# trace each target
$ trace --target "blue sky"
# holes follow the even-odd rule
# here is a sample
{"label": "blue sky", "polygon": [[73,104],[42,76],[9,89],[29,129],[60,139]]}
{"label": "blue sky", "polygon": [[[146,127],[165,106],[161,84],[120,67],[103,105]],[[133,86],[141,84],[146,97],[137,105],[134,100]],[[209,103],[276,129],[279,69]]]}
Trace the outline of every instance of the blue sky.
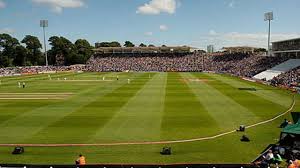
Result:
{"label": "blue sky", "polygon": [[172,45],[188,45],[201,48],[205,48],[207,45],[212,44],[219,48],[226,46],[238,46],[243,45],[261,47],[266,47],[267,43],[267,23],[263,19],[263,14],[268,11],[274,11],[274,20],[272,23],[272,41],[300,37],[300,22],[298,21],[300,16],[300,0],[0,0],[0,33],[6,32],[16,37],[20,40],[27,34],[38,36],[42,41],[42,30],[39,26],[39,19],[49,19],[49,25],[47,32],[47,37],[54,35],[63,36],[74,42],[77,38],[85,38],[92,44],[98,41],[117,41],[122,42],[129,40],[137,44],[142,43],[159,45],[163,44]]}

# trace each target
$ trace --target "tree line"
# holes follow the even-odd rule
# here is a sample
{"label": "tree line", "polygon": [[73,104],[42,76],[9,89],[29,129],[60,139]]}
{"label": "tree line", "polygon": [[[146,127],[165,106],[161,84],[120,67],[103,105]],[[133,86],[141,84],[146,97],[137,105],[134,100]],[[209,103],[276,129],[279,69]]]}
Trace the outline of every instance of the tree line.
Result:
{"label": "tree line", "polygon": [[[45,53],[42,52],[42,45],[37,36],[27,35],[20,41],[8,34],[2,33],[4,34],[0,34],[0,67],[26,66],[30,66],[45,65]],[[83,39],[78,39],[73,43],[65,37],[59,36],[51,36],[48,41],[51,47],[47,52],[48,60],[49,65],[58,65],[56,66],[79,64],[85,64],[88,59],[90,58],[93,53],[93,48],[87,40]],[[121,47],[120,43],[116,41],[111,42],[106,42],[96,43],[96,47]],[[125,41],[123,47],[136,47],[133,43],[129,41]],[[150,43],[148,46],[142,43],[138,47],[156,47]],[[162,47],[166,47],[164,44]]]}
{"label": "tree line", "polygon": [[[23,66],[28,66],[45,65],[45,54],[41,51],[42,45],[37,36],[27,35],[20,41],[8,34],[0,34],[0,67]],[[85,64],[90,57],[93,53],[93,48],[87,40],[83,39],[77,39],[74,44],[69,40],[63,37],[53,36],[48,39],[51,46],[51,49],[47,51],[49,65],[64,65],[81,64]]]}

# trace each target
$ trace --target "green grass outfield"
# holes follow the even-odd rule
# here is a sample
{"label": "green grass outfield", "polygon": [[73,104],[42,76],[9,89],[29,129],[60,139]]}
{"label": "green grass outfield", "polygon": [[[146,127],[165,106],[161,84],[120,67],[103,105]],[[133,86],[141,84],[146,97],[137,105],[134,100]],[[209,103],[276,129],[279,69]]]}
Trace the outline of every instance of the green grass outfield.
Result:
{"label": "green grass outfield", "polygon": [[[293,102],[291,93],[280,89],[244,81],[234,77],[223,75],[200,73],[59,73],[51,75],[51,81],[47,74],[15,77],[2,77],[0,88],[0,144],[89,144],[129,142],[145,142],[182,140],[212,136],[238,128],[240,124],[250,125],[269,119],[288,110]],[[170,144],[151,144],[104,146],[60,147],[26,147],[23,155],[11,155],[12,147],[0,147],[0,163],[66,164],[73,164],[79,152],[85,155],[88,163],[179,163],[183,162],[200,163],[248,163],[253,159],[269,144],[278,141],[280,131],[278,127],[284,118],[290,118],[290,113],[266,124],[248,129],[246,133],[252,141],[248,143],[242,143],[239,139],[244,133],[235,132],[224,136],[209,140]],[[172,147],[173,154],[169,156],[163,156],[158,153],[164,145]],[[294,111],[300,111],[300,96],[296,96],[296,104]],[[18,88],[18,82],[26,82],[26,89]],[[242,90],[238,88],[256,88],[256,91]],[[118,75],[119,80],[115,80]]]}

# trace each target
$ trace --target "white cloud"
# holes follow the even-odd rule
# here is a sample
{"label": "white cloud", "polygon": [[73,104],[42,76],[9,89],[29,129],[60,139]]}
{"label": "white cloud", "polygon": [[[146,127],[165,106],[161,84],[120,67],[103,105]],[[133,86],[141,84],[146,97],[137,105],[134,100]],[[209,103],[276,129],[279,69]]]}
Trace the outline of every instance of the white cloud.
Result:
{"label": "white cloud", "polygon": [[[267,33],[244,33],[234,32],[230,32],[228,33],[219,33],[213,36],[209,33],[206,37],[201,38],[199,41],[195,41],[194,40],[193,45],[201,47],[204,47],[211,44],[215,45],[215,47],[219,49],[223,47],[234,46],[243,46],[260,47],[267,48],[267,37],[268,37]],[[276,41],[288,39],[300,37],[300,33],[272,33],[271,36],[271,42]]]}
{"label": "white cloud", "polygon": [[5,2],[1,0],[0,1],[0,8],[5,8],[6,6]]}
{"label": "white cloud", "polygon": [[177,3],[177,0],[152,0],[148,3],[145,3],[145,4],[139,7],[138,8],[136,12],[137,13],[142,14],[155,15],[159,14],[163,12],[171,14],[174,14],[176,10],[180,3]]}
{"label": "white cloud", "polygon": [[168,26],[166,25],[160,25],[159,27],[160,31],[167,31],[168,30]]}
{"label": "white cloud", "polygon": [[[232,33],[228,33],[221,36],[223,39],[227,39],[228,42],[234,43],[242,45],[248,45],[258,47],[266,47],[267,45],[267,40],[268,36],[267,33],[246,33],[230,32]],[[295,38],[300,36],[300,34],[294,33],[288,34],[290,33],[274,33],[272,34],[271,35],[271,41],[276,41],[288,39]]]}
{"label": "white cloud", "polygon": [[233,8],[235,7],[235,1],[233,0],[228,4],[228,7]]}
{"label": "white cloud", "polygon": [[15,33],[15,30],[10,28],[2,28],[1,30],[0,28],[0,33],[4,33],[11,34]]}
{"label": "white cloud", "polygon": [[32,2],[39,4],[46,5],[50,7],[52,11],[56,13],[60,13],[62,12],[64,8],[79,8],[84,6],[85,4],[83,0],[32,0]]}
{"label": "white cloud", "polygon": [[153,34],[153,32],[145,32],[145,35],[148,36],[152,36]]}
{"label": "white cloud", "polygon": [[210,30],[209,33],[209,35],[213,36],[217,35],[216,31],[214,30]]}

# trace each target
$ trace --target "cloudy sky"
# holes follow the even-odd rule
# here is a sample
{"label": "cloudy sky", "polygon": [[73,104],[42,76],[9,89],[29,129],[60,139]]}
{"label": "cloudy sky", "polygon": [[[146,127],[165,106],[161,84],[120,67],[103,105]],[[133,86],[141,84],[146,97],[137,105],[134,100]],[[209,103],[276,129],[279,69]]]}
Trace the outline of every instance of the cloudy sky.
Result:
{"label": "cloudy sky", "polygon": [[42,41],[42,30],[39,26],[39,19],[49,19],[49,26],[46,31],[48,37],[53,35],[64,36],[72,41],[82,37],[88,40],[93,44],[98,41],[118,41],[122,42],[129,40],[137,44],[142,43],[160,45],[164,44],[171,45],[188,45],[205,49],[207,45],[212,44],[219,48],[226,46],[239,46],[243,45],[259,47],[266,47],[267,43],[267,22],[264,22],[263,12],[274,11],[274,20],[272,23],[272,41],[300,37],[300,0],[0,0],[0,33],[8,33],[16,37],[20,40],[27,34],[38,36]]}

